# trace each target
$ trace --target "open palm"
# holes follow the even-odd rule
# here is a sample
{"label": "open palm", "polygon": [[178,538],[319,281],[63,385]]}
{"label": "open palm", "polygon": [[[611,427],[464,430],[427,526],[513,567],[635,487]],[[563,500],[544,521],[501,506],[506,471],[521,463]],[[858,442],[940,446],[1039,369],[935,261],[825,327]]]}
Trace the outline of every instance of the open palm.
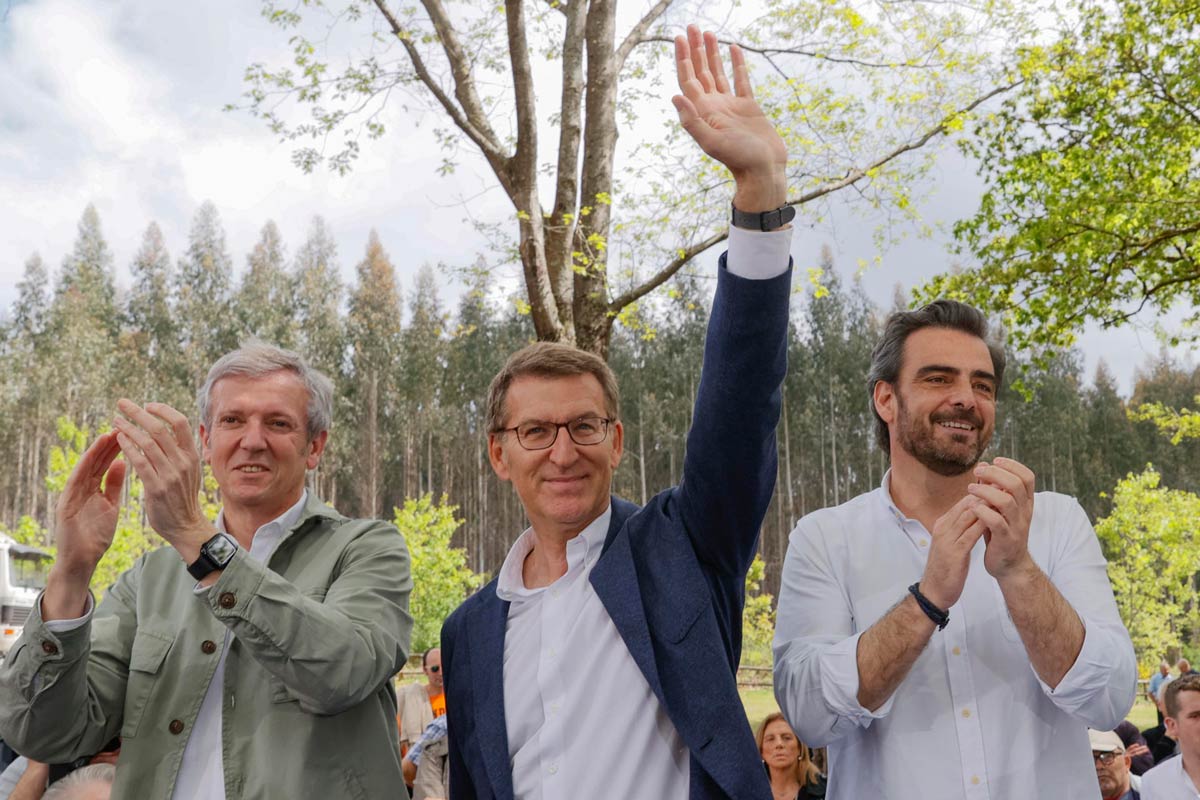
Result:
{"label": "open palm", "polygon": [[743,53],[735,44],[730,47],[733,75],[732,90],[725,72],[715,34],[707,32],[702,35],[697,26],[688,26],[687,37],[679,36],[675,39],[677,74],[682,94],[673,98],[681,123],[706,154],[728,166],[736,180],[751,174],[781,170],[787,159],[785,144],[754,98]]}

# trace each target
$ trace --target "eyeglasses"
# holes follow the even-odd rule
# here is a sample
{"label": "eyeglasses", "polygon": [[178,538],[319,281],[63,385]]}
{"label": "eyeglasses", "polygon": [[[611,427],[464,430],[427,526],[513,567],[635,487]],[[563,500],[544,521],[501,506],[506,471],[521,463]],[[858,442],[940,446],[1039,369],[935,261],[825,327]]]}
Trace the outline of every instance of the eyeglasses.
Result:
{"label": "eyeglasses", "polygon": [[438,673],[440,670],[440,665],[433,665],[426,668],[432,673]]}
{"label": "eyeglasses", "polygon": [[606,439],[608,427],[612,420],[600,417],[586,416],[564,423],[558,423],[543,421],[530,421],[514,427],[494,430],[495,433],[515,432],[522,447],[528,450],[541,450],[550,448],[555,442],[560,429],[565,428],[574,444],[585,446],[598,444]]}
{"label": "eyeglasses", "polygon": [[1094,760],[1106,766],[1111,765],[1120,754],[1116,752],[1101,752],[1093,751],[1093,756]]}

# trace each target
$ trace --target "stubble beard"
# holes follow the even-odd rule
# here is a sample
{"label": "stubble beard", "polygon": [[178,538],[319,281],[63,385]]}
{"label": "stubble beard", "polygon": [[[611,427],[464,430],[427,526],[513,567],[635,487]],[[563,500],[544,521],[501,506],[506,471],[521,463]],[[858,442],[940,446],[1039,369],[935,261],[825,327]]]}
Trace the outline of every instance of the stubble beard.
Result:
{"label": "stubble beard", "polygon": [[[990,443],[991,431],[984,431],[982,418],[972,409],[957,413],[934,414],[926,420],[920,421],[909,414],[902,396],[897,394],[899,414],[898,425],[898,441],[902,448],[930,470],[945,477],[958,476],[973,468],[980,459]],[[950,448],[944,447],[936,441],[934,428],[939,422],[960,421],[972,424],[979,433],[974,449],[961,446]]]}

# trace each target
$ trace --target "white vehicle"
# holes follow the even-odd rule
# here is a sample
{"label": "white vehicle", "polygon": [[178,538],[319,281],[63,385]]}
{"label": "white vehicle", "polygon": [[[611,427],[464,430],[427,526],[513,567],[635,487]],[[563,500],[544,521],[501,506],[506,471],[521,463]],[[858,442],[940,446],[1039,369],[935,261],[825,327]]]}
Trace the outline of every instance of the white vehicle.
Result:
{"label": "white vehicle", "polygon": [[22,633],[23,626],[38,595],[45,585],[52,558],[49,554],[36,548],[20,544],[0,532],[0,658],[6,657],[10,649]]}

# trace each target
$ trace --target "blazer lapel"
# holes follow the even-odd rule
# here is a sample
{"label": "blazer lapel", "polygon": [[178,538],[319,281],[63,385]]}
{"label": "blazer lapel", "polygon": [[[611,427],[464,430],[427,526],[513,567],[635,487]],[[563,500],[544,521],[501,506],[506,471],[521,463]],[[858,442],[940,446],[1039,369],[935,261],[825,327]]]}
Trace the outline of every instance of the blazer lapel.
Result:
{"label": "blazer lapel", "polygon": [[504,643],[509,603],[498,598],[493,589],[482,603],[474,609],[469,619],[469,628],[476,738],[495,796],[499,800],[511,800],[513,794],[504,708],[503,677]]}
{"label": "blazer lapel", "polygon": [[617,535],[625,522],[638,509],[634,505],[614,497],[612,501],[613,512],[603,551],[590,575],[590,582],[651,689],[665,708],[666,704],[654,656],[639,585],[637,579],[629,537]]}

